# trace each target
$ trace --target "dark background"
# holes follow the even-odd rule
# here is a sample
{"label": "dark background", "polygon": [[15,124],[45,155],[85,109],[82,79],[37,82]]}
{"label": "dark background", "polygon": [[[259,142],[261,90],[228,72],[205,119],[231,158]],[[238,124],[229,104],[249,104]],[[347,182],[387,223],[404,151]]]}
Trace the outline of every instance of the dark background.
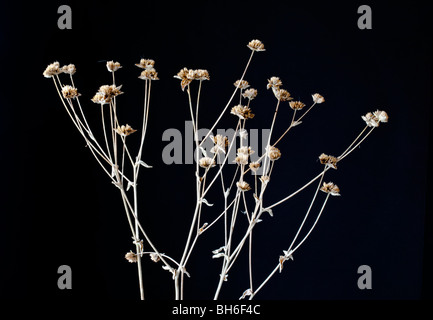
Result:
{"label": "dark background", "polygon": [[[118,101],[121,120],[135,128],[140,126],[143,82],[137,78],[140,70],[133,65],[141,58],[154,58],[160,80],[153,83],[149,129],[142,159],[154,168],[142,171],[140,208],[146,208],[141,219],[158,248],[176,259],[180,258],[194,206],[194,165],[165,165],[161,158],[163,148],[162,133],[169,128],[183,129],[189,114],[186,96],[173,76],[183,67],[208,69],[212,79],[203,88],[200,124],[208,129],[225,104],[233,89],[232,83],[240,77],[250,52],[246,45],[252,39],[261,39],[268,50],[256,54],[245,78],[259,91],[259,97],[251,104],[256,117],[248,123],[253,128],[269,128],[276,99],[265,88],[268,77],[279,76],[292,96],[309,104],[311,93],[320,92],[326,99],[278,146],[283,153],[268,191],[268,202],[277,201],[316,175],[322,168],[316,159],[322,152],[338,156],[365,126],[360,116],[376,109],[386,110],[390,116],[389,124],[383,124],[327,178],[340,186],[342,197],[331,199],[316,229],[298,252],[259,294],[258,299],[417,299],[432,297],[432,227],[430,122],[432,61],[432,9],[423,2],[398,3],[389,1],[299,2],[278,1],[257,3],[226,1],[179,2],[143,1],[138,3],[90,1],[85,4],[75,1],[2,4],[0,12],[0,121],[1,147],[0,250],[1,257],[0,297],[50,299],[90,298],[139,299],[135,267],[123,258],[133,246],[119,195],[95,161],[65,112],[51,81],[41,76],[47,64],[57,60],[62,64],[74,63],[78,69],[75,80],[91,122],[98,126],[98,107],[89,101],[100,85],[110,83],[110,76],[105,67],[106,60],[119,61],[124,67],[115,74],[125,93]],[[312,196],[314,186],[293,200],[274,209],[274,218],[266,216],[255,232],[254,270],[256,287],[276,264],[283,249],[287,249]],[[221,261],[211,260],[211,251],[222,246],[221,228],[201,238],[187,268],[192,277],[186,281],[185,299],[211,299],[217,284]],[[174,294],[171,277],[156,264],[145,258],[145,290],[147,299],[172,299]],[[223,288],[221,299],[237,299],[248,286],[247,257],[244,253]],[[358,6],[370,4],[373,14],[373,30],[361,30],[357,28]],[[72,7],[72,30],[59,30],[57,7],[66,3]],[[73,290],[59,290],[57,268],[64,264],[71,266]],[[359,265],[369,265],[372,270],[372,290],[360,290],[357,286]],[[289,107],[284,104],[275,131],[283,133],[290,118]],[[235,118],[227,115],[218,127],[234,128]],[[220,202],[220,191],[217,187],[209,202]],[[219,213],[218,208],[205,208],[209,218]]]}

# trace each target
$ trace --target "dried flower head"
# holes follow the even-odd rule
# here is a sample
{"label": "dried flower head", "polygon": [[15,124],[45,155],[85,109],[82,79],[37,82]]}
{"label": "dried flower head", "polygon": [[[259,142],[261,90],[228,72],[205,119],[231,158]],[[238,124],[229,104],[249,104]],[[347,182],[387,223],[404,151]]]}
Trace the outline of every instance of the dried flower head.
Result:
{"label": "dried flower head", "polygon": [[160,261],[160,256],[156,253],[150,253],[150,258],[154,263],[155,261],[155,263]]}
{"label": "dried flower head", "polygon": [[259,40],[255,39],[251,41],[250,41],[247,46],[252,50],[255,51],[265,51],[264,44]]}
{"label": "dried flower head", "polygon": [[237,149],[237,153],[240,154],[250,155],[254,153],[254,150],[250,148],[252,147],[242,146],[244,147],[241,147]]}
{"label": "dried flower head", "polygon": [[243,97],[249,99],[249,100],[253,100],[257,95],[257,90],[253,88],[252,88],[245,90],[242,94]]}
{"label": "dried flower head", "polygon": [[136,64],[135,65],[140,68],[145,69],[155,68],[154,67],[155,61],[151,59],[142,59],[141,58],[140,63]]}
{"label": "dried flower head", "polygon": [[248,163],[249,156],[254,153],[254,150],[251,149],[251,147],[246,147],[245,145],[244,147],[238,148],[237,151],[237,156],[234,161],[235,162],[238,164],[247,165]]}
{"label": "dried flower head", "polygon": [[328,193],[332,195],[333,196],[340,196],[340,190],[338,186],[331,182],[327,183],[325,181],[320,189],[320,190],[326,193]]}
{"label": "dried flower head", "polygon": [[254,114],[252,113],[250,108],[247,106],[237,105],[231,109],[231,114],[237,115],[240,119],[250,119],[254,118]]}
{"label": "dried flower head", "polygon": [[194,71],[194,79],[197,80],[210,80],[209,72],[207,70],[203,69],[198,69]]}
{"label": "dried flower head", "polygon": [[251,190],[251,188],[249,184],[247,182],[243,181],[238,181],[236,184],[236,185],[240,190],[244,192],[247,191]]}
{"label": "dried flower head", "polygon": [[70,65],[66,65],[61,68],[62,72],[68,74],[72,75],[75,74],[76,70],[76,68],[74,64],[68,64]]}
{"label": "dried flower head", "polygon": [[287,90],[283,89],[275,89],[277,90],[273,90],[275,97],[280,101],[289,101],[293,99],[290,95],[290,94]]}
{"label": "dried flower head", "polygon": [[249,156],[248,154],[238,153],[234,161],[232,161],[240,165],[247,165],[249,160]]}
{"label": "dried flower head", "polygon": [[273,88],[274,89],[279,89],[281,85],[282,87],[282,82],[279,77],[276,77],[274,76],[269,79],[268,80],[267,89]]}
{"label": "dried flower head", "polygon": [[114,72],[121,68],[122,68],[122,67],[119,62],[109,61],[108,61],[106,65],[107,68],[109,72]]}
{"label": "dried flower head", "polygon": [[142,71],[139,77],[140,79],[147,80],[159,80],[159,78],[157,76],[158,74],[154,68],[146,68],[146,69]]}
{"label": "dried flower head", "polygon": [[260,181],[264,184],[266,185],[268,182],[269,184],[270,178],[268,175],[264,175],[260,177]]}
{"label": "dried flower head", "polygon": [[125,256],[125,259],[129,261],[131,263],[136,263],[137,261],[137,255],[133,252],[132,251],[128,252]]}
{"label": "dried flower head", "polygon": [[125,125],[119,126],[115,129],[114,129],[116,133],[117,133],[122,136],[128,136],[133,133],[137,131],[127,124]]}
{"label": "dried flower head", "polygon": [[273,161],[277,160],[281,157],[281,153],[279,149],[275,147],[271,146],[268,149],[268,150],[267,154],[270,160]]}
{"label": "dried flower head", "polygon": [[259,162],[252,162],[249,164],[249,168],[254,172],[257,172],[261,165]]}
{"label": "dried flower head", "polygon": [[95,103],[102,104],[106,104],[111,102],[113,98],[123,93],[120,89],[121,89],[122,85],[117,87],[114,85],[104,85],[100,87],[98,91],[95,95],[91,100]]}
{"label": "dried flower head", "polygon": [[225,153],[226,151],[226,147],[228,146],[229,142],[227,137],[219,134],[218,135],[209,137],[214,141],[215,146],[211,148],[210,152],[214,153],[218,153],[220,152]]}
{"label": "dried flower head", "polygon": [[94,96],[91,100],[92,100],[92,102],[99,104],[107,104],[112,100],[108,101],[107,101],[104,95],[104,94],[97,92]]}
{"label": "dried flower head", "polygon": [[54,77],[52,76],[57,75],[63,72],[63,71],[60,67],[59,62],[54,62],[51,64],[49,64],[43,73],[44,77],[49,78]]}
{"label": "dried flower head", "polygon": [[384,111],[376,110],[373,114],[379,121],[384,123],[388,122],[388,114]]}
{"label": "dried flower head", "polygon": [[72,99],[77,97],[80,96],[80,95],[77,90],[78,89],[69,85],[65,85],[62,89],[62,94],[65,99]]}
{"label": "dried flower head", "polygon": [[174,77],[177,78],[181,80],[181,87],[184,92],[185,87],[189,85],[192,81],[194,78],[194,71],[186,68],[181,69]]}
{"label": "dried flower head", "polygon": [[305,107],[305,104],[300,101],[290,101],[289,103],[290,107],[294,110],[300,110]]}
{"label": "dried flower head", "polygon": [[324,97],[317,93],[316,93],[312,95],[313,101],[318,104],[325,102],[325,101]]}
{"label": "dried flower head", "polygon": [[338,160],[336,157],[324,154],[323,152],[319,157],[319,159],[321,164],[324,164],[335,169],[337,169],[337,164]]}
{"label": "dried flower head", "polygon": [[378,127],[380,123],[379,119],[373,114],[370,112],[365,115],[366,116],[361,116],[364,121],[366,122],[367,126],[372,127]]}
{"label": "dried flower head", "polygon": [[237,80],[234,84],[234,86],[242,90],[248,88],[250,86],[248,82],[249,81],[243,80]]}
{"label": "dried flower head", "polygon": [[203,168],[208,169],[215,166],[215,160],[209,157],[204,157],[199,160],[199,166]]}

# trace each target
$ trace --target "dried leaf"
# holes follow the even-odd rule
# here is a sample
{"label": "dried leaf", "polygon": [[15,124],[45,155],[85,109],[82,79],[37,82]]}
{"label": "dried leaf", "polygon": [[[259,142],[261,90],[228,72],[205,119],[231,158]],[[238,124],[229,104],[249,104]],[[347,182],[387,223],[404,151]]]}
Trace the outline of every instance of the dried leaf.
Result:
{"label": "dried leaf", "polygon": [[206,204],[208,206],[213,206],[213,204],[210,204],[204,197],[203,199],[202,197],[201,202]]}
{"label": "dried leaf", "polygon": [[252,294],[252,292],[250,288],[246,290],[245,290],[242,295],[239,299],[240,300],[244,299],[246,296],[251,296]]}

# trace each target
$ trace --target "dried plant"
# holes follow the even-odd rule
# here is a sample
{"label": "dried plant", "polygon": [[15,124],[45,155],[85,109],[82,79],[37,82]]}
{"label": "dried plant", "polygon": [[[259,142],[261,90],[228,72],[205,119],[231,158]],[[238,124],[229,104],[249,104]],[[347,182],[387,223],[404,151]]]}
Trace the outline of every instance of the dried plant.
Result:
{"label": "dried plant", "polygon": [[[221,271],[213,299],[218,299],[223,285],[243,249],[247,246],[249,261],[248,266],[249,286],[239,297],[253,299],[275,273],[282,272],[284,263],[292,259],[294,254],[311,234],[324,210],[330,196],[340,196],[340,189],[335,183],[323,181],[329,168],[337,169],[337,164],[355,150],[381,123],[389,121],[385,111],[370,112],[362,116],[366,125],[350,145],[337,157],[322,153],[318,158],[323,168],[317,175],[295,191],[278,201],[266,205],[264,197],[269,187],[274,169],[285,155],[276,146],[294,127],[300,125],[310,111],[317,105],[325,102],[325,98],[318,93],[312,94],[312,103],[307,109],[304,102],[294,101],[290,93],[284,89],[282,80],[276,76],[269,78],[266,88],[271,90],[276,101],[265,152],[254,162],[250,157],[256,151],[247,145],[246,121],[253,118],[252,104],[258,93],[244,78],[256,52],[266,51],[264,44],[258,40],[252,40],[247,46],[251,53],[242,75],[234,84],[234,91],[209,131],[201,141],[198,137],[200,101],[204,81],[211,80],[207,70],[182,68],[174,77],[180,80],[180,89],[186,93],[194,133],[195,153],[195,180],[196,202],[189,231],[180,259],[161,253],[152,242],[139,220],[137,181],[142,167],[152,168],[141,159],[148,123],[152,81],[158,80],[158,74],[155,69],[155,60],[143,59],[135,65],[143,70],[138,78],[144,80],[144,91],[143,118],[141,130],[132,129],[128,124],[120,124],[117,112],[117,97],[123,93],[115,80],[115,73],[122,67],[119,62],[107,61],[107,70],[112,73],[112,84],[101,86],[90,101],[100,105],[103,141],[98,141],[87,121],[80,100],[81,96],[74,84],[73,75],[77,70],[72,64],[61,67],[58,62],[51,63],[42,74],[52,79],[61,101],[71,120],[85,140],[90,151],[113,184],[119,189],[136,252],[128,251],[125,256],[127,261],[137,264],[140,296],[144,300],[143,276],[141,260],[147,254],[154,263],[162,263],[162,268],[171,273],[175,290],[175,299],[184,299],[184,275],[189,276],[187,265],[201,236],[209,231],[218,221],[224,225],[223,243],[221,247],[212,251],[212,257],[221,261]],[[291,242],[275,260],[275,266],[266,278],[259,281],[254,277],[252,260],[253,250],[253,232],[265,212],[273,217],[273,209],[295,196],[314,183],[318,184],[303,219]],[[212,206],[204,197],[220,183],[224,208],[211,222],[202,218],[203,205]],[[286,101],[293,111],[292,118],[286,129],[276,140],[273,133],[280,105]],[[211,134],[229,109],[237,126],[233,137]],[[301,236],[302,231],[316,201],[321,201],[321,206],[312,226]],[[128,148],[127,137],[138,131],[141,135],[138,151],[133,154]],[[235,161],[237,168],[233,175],[226,172],[230,151],[238,146]],[[203,143],[209,139],[214,144],[208,155],[203,147]],[[246,220],[248,228],[241,230],[236,222],[240,219]],[[63,84],[60,74],[69,74],[69,84]],[[246,175],[250,169],[253,176],[252,181]],[[325,193],[323,199],[319,200],[319,190]],[[232,102],[239,92],[239,103]],[[262,173],[258,179],[260,169]]]}

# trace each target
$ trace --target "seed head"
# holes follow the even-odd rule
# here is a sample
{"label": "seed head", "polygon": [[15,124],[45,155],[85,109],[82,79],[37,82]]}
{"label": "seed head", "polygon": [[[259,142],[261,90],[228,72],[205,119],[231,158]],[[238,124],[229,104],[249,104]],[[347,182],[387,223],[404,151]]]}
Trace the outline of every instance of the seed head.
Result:
{"label": "seed head", "polygon": [[250,41],[247,46],[252,50],[255,51],[265,51],[264,44],[259,40],[255,39],[251,41]]}

